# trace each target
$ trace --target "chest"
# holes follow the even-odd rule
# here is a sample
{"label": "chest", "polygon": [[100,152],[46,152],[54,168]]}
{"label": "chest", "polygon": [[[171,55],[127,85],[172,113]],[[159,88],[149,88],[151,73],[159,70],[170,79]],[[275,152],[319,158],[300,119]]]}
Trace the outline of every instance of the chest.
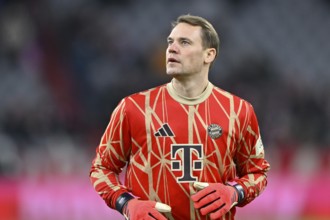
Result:
{"label": "chest", "polygon": [[216,150],[222,153],[235,150],[235,146],[239,141],[241,130],[239,126],[239,120],[236,113],[228,106],[217,103],[209,102],[205,102],[201,104],[192,106],[182,104],[175,102],[162,104],[146,107],[144,112],[139,114],[134,115],[134,118],[131,122],[131,135],[135,142],[141,147],[147,150],[157,146],[161,149],[169,152],[172,145],[179,145],[194,144],[201,145],[205,155]]}

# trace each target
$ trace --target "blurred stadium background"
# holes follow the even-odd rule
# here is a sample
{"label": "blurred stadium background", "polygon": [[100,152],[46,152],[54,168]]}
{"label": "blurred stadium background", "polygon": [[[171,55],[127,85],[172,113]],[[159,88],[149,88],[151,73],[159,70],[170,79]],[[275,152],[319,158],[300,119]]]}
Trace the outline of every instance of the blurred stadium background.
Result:
{"label": "blurred stadium background", "polygon": [[211,80],[219,86],[248,100],[253,104],[258,115],[267,157],[272,166],[269,176],[269,185],[265,192],[254,202],[242,209],[238,208],[237,220],[263,219],[308,220],[330,219],[330,43],[330,0],[232,0],[188,1],[160,0],[156,1],[138,0],[72,0],[68,1],[52,0],[0,0],[0,220],[62,220],[123,219],[117,213],[108,209],[93,190],[88,177],[89,168],[96,147],[109,119],[110,113],[121,98],[134,92],[167,82],[164,69],[166,38],[170,31],[170,24],[178,15],[188,13],[204,16],[211,21],[219,32],[222,44],[219,57],[211,72]]}

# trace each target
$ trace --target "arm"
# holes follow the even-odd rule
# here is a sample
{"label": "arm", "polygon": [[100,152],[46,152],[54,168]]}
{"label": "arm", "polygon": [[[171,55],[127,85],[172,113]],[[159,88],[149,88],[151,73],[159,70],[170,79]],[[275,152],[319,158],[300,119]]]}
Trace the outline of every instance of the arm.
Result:
{"label": "arm", "polygon": [[266,186],[267,182],[266,178],[266,174],[269,169],[269,164],[264,158],[264,152],[259,132],[259,128],[255,114],[251,105],[245,102],[246,111],[244,111],[245,115],[241,115],[238,125],[242,126],[240,138],[235,157],[234,158],[236,165],[238,177],[232,184],[195,182],[194,185],[198,192],[191,196],[195,208],[200,210],[202,215],[209,215],[211,219],[218,219],[229,211],[234,206],[243,206],[249,203],[261,193]]}
{"label": "arm", "polygon": [[156,219],[163,220],[167,219],[159,212],[170,212],[171,208],[165,204],[153,201],[144,200],[139,200],[129,193],[125,186],[120,183],[118,176],[129,159],[131,148],[131,141],[130,129],[125,108],[126,104],[125,99],[117,106],[112,115],[109,123],[99,145],[96,150],[96,156],[93,161],[90,173],[90,179],[95,189],[110,208],[115,209],[124,215],[126,219],[136,220],[139,219],[148,219],[152,216]]}
{"label": "arm", "polygon": [[235,181],[242,187],[244,191],[244,199],[237,205],[241,207],[244,206],[254,200],[265,188],[267,184],[267,175],[266,175],[270,168],[269,163],[265,160],[264,155],[265,157],[264,150],[260,134],[257,118],[253,109],[251,105],[248,105],[247,113],[248,117],[247,123],[243,131],[244,131],[238,147],[235,160],[236,162],[238,179]]}
{"label": "arm", "polygon": [[130,148],[129,124],[125,114],[125,100],[122,100],[112,114],[110,121],[102,137],[99,145],[96,149],[96,155],[92,163],[90,174],[90,179],[95,189],[109,207],[115,209],[115,205],[116,201],[120,195],[129,191],[120,182],[118,176],[126,164],[129,156]]}

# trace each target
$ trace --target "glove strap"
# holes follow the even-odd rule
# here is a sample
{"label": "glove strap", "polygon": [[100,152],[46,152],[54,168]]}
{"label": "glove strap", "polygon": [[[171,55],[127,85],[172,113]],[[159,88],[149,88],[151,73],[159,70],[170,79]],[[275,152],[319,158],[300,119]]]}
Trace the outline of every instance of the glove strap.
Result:
{"label": "glove strap", "polygon": [[232,187],[234,187],[238,194],[238,204],[242,202],[244,200],[245,196],[244,190],[242,186],[240,184],[236,184]]}
{"label": "glove strap", "polygon": [[124,207],[127,203],[130,200],[135,198],[130,194],[126,192],[122,194],[121,194],[116,201],[115,205],[115,209],[121,213],[122,214],[124,213],[122,212]]}

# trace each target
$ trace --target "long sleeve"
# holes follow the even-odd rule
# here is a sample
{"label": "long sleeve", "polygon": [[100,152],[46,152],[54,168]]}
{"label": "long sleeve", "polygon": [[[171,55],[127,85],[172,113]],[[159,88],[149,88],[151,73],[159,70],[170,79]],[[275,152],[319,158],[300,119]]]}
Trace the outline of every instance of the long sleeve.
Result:
{"label": "long sleeve", "polygon": [[127,162],[130,149],[130,139],[127,118],[125,114],[125,100],[122,100],[113,112],[109,123],[102,137],[99,145],[96,149],[96,155],[92,163],[90,174],[90,179],[95,189],[110,208],[115,208],[115,202],[119,195],[127,191],[126,187],[120,183],[118,176],[119,174],[125,166]]}
{"label": "long sleeve", "polygon": [[[269,165],[264,158],[256,116],[251,105],[247,102],[223,90],[216,88],[211,84],[197,100],[187,100],[177,96],[170,83],[152,89],[134,94],[123,99],[113,113],[99,145],[96,150],[96,156],[92,163],[90,177],[95,189],[110,208],[115,208],[115,202],[120,194],[124,192],[130,192],[141,199],[161,202],[169,205],[173,209],[168,219],[208,219],[208,217],[202,216],[194,207],[190,197],[195,191],[190,185],[195,181],[225,183],[235,181],[244,187],[246,198],[241,205],[247,204],[260,194],[267,184],[266,175]],[[118,176],[126,165],[125,178],[125,184],[119,181]],[[235,207],[224,217],[231,220],[235,214]]]}
{"label": "long sleeve", "polygon": [[238,206],[244,206],[254,200],[264,190],[267,185],[267,172],[269,171],[270,167],[269,163],[265,159],[264,149],[260,134],[259,128],[256,116],[254,111],[251,105],[249,105],[247,113],[248,115],[248,119],[244,127],[237,151],[236,156],[236,161],[238,178],[236,182],[243,186],[245,193],[245,200]]}

